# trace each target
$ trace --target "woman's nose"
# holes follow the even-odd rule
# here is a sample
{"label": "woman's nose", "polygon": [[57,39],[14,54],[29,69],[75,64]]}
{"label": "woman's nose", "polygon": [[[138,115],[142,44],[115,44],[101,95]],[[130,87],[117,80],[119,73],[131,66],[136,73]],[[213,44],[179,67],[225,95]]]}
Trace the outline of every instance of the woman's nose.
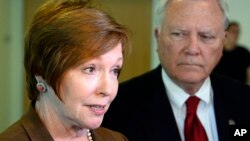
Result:
{"label": "woman's nose", "polygon": [[113,84],[113,81],[108,74],[102,74],[101,78],[100,76],[99,87],[98,94],[103,96],[104,97],[108,96],[112,94],[113,87],[115,87],[115,84]]}

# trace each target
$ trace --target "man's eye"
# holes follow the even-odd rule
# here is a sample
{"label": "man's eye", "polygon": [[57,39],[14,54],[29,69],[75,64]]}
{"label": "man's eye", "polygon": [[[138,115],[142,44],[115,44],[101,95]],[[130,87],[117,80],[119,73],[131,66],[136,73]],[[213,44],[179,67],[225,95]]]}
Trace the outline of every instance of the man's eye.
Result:
{"label": "man's eye", "polygon": [[202,35],[200,36],[204,39],[213,39],[215,37],[213,36],[206,35]]}
{"label": "man's eye", "polygon": [[181,32],[172,32],[171,35],[174,40],[180,40],[184,38],[186,34]]}
{"label": "man's eye", "polygon": [[204,34],[205,35],[200,35],[201,40],[206,43],[208,43],[212,42],[215,38],[216,37],[212,35],[208,35]]}
{"label": "man's eye", "polygon": [[176,32],[171,33],[172,36],[181,36],[183,34]]}

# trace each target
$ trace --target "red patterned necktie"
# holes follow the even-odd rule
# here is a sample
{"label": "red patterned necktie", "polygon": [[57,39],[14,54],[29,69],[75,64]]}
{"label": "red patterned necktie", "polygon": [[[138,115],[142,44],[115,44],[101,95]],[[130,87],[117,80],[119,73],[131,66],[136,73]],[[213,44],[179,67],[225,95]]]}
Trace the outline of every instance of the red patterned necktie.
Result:
{"label": "red patterned necktie", "polygon": [[185,140],[186,141],[208,141],[208,139],[205,131],[196,113],[198,104],[200,99],[195,96],[190,96],[186,102],[187,111],[184,128]]}

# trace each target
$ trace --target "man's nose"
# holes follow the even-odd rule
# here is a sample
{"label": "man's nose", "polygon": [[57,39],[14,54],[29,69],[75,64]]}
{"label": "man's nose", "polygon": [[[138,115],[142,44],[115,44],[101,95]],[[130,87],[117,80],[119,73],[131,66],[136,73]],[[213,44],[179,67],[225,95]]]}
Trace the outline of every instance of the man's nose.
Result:
{"label": "man's nose", "polygon": [[190,35],[188,39],[188,42],[185,48],[184,52],[189,55],[198,55],[200,52],[200,47],[199,40],[198,36],[194,35]]}

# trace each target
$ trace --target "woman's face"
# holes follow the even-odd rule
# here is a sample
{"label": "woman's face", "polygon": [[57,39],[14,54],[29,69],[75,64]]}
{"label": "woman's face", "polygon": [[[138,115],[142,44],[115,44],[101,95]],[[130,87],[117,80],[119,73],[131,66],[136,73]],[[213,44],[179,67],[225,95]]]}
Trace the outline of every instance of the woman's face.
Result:
{"label": "woman's face", "polygon": [[111,103],[115,97],[117,93],[118,87],[118,73],[122,66],[123,60],[122,48],[121,43],[118,43],[115,48],[104,54],[100,56],[86,62],[77,67],[67,71],[63,79],[59,89],[60,93],[61,99],[64,105],[62,115],[68,121],[72,122],[78,126],[91,129],[94,129],[100,126],[102,122],[105,113],[108,109]]}

